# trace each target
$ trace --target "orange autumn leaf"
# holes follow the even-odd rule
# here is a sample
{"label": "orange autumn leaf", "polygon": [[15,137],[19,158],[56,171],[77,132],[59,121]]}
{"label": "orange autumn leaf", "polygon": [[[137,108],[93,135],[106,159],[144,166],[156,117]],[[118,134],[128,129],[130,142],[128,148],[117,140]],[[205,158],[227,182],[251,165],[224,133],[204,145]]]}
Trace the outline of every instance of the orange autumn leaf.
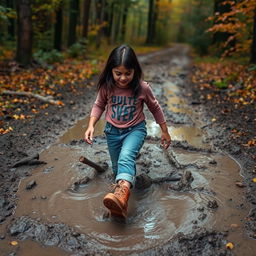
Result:
{"label": "orange autumn leaf", "polygon": [[18,244],[18,242],[16,241],[12,241],[9,243],[13,246],[17,246]]}
{"label": "orange autumn leaf", "polygon": [[13,129],[12,127],[8,127],[7,129],[1,128],[0,129],[0,134],[6,134],[14,130]]}
{"label": "orange autumn leaf", "polygon": [[234,244],[232,242],[228,242],[226,245],[226,248],[232,250],[234,248]]}

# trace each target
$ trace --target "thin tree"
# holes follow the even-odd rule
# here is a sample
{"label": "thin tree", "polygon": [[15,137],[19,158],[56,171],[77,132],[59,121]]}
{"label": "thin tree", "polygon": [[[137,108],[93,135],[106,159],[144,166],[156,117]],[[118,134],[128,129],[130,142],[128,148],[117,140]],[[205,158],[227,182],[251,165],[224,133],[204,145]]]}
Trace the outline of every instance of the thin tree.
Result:
{"label": "thin tree", "polygon": [[253,30],[253,38],[251,52],[251,57],[250,62],[256,64],[256,7],[254,10],[254,16],[253,21],[254,19]]}
{"label": "thin tree", "polygon": [[[8,29],[8,38],[12,40],[13,39],[15,38],[15,20],[16,19],[12,18],[7,19],[9,20]],[[6,3],[7,3],[7,7],[13,9],[15,8],[15,5],[14,0],[7,0]]]}
{"label": "thin tree", "polygon": [[127,1],[124,1],[124,7],[122,17],[122,21],[121,36],[121,40],[124,41],[125,39],[126,27],[128,12],[129,5],[129,1],[125,0]]}
{"label": "thin tree", "polygon": [[77,42],[77,38],[76,27],[77,27],[79,11],[79,0],[71,0],[70,4],[69,19],[69,25],[68,42],[68,46],[70,46]]}
{"label": "thin tree", "polygon": [[155,30],[155,21],[154,17],[155,15],[154,11],[155,7],[155,1],[153,0],[149,0],[149,4],[148,19],[147,33],[146,44],[152,44],[154,41],[154,36],[153,34]]}
{"label": "thin tree", "polygon": [[88,32],[89,20],[89,16],[90,10],[91,0],[84,0],[83,3],[83,14],[82,27],[83,25],[82,30],[82,37],[86,39],[88,36]]}
{"label": "thin tree", "polygon": [[31,64],[32,60],[32,18],[31,1],[29,0],[18,0],[17,3],[17,42],[16,61],[19,63],[24,66],[27,66]]}
{"label": "thin tree", "polygon": [[58,7],[57,6],[56,15],[56,21],[54,27],[55,27],[54,34],[54,48],[57,50],[61,51],[62,49],[62,38],[63,20],[63,9],[62,5],[63,3],[61,0]]}
{"label": "thin tree", "polygon": [[103,34],[102,29],[102,27],[104,16],[105,0],[97,0],[96,3],[96,25],[97,23],[99,30],[98,28],[98,32],[96,38],[96,47],[99,47],[101,42],[102,32]]}

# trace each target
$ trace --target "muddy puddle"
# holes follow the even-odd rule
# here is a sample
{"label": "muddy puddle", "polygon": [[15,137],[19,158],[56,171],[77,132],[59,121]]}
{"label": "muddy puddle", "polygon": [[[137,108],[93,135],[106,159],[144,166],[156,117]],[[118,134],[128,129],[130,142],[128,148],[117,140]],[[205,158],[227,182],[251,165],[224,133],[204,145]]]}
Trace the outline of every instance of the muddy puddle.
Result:
{"label": "muddy puddle", "polygon": [[[213,151],[205,133],[201,128],[204,124],[197,120],[200,113],[193,113],[180,96],[178,86],[170,79],[165,79],[153,87],[157,94],[166,96],[165,112],[170,113],[167,117],[170,132],[173,142],[172,146],[165,152],[159,145],[160,129],[147,112],[147,125],[148,135],[137,161],[137,175],[145,174],[154,179],[176,175],[183,178],[185,173],[190,173],[191,177],[186,184],[182,184],[178,181],[160,182],[143,189],[134,188],[129,203],[127,221],[121,222],[113,219],[108,216],[102,202],[104,195],[109,192],[109,187],[113,182],[111,165],[103,132],[105,123],[102,119],[97,124],[94,142],[93,146],[88,145],[82,140],[88,119],[79,120],[76,125],[60,137],[58,141],[40,154],[40,160],[48,163],[35,168],[32,175],[24,179],[20,183],[17,195],[19,199],[14,218],[26,216],[39,222],[48,223],[62,223],[87,236],[88,250],[94,252],[95,248],[108,251],[113,255],[127,255],[144,251],[154,247],[164,245],[179,233],[188,234],[194,233],[202,227],[223,231],[229,231],[227,240],[235,244],[234,255],[253,255],[256,248],[254,241],[247,238],[243,231],[244,220],[248,213],[249,209],[244,203],[244,189],[236,186],[236,182],[242,180],[240,166],[235,160],[223,153]],[[100,174],[93,168],[78,161],[82,155],[103,167],[107,170]],[[21,243],[23,249],[19,251],[19,255],[30,255],[25,252],[26,248],[35,246],[34,251],[42,252],[42,247],[26,241]],[[56,251],[48,255],[66,255],[54,247],[46,247]],[[178,68],[167,72],[170,75],[174,75],[182,69]],[[57,242],[50,244],[65,249],[66,247]],[[154,80],[153,75],[148,72],[146,76]]]}
{"label": "muddy puddle", "polygon": [[[113,181],[110,166],[103,174],[98,174],[96,170],[78,161],[80,155],[85,156],[95,162],[110,165],[105,139],[101,136],[96,137],[92,147],[79,140],[75,139],[70,141],[70,137],[78,127],[74,127],[60,139],[59,143],[52,146],[40,154],[40,159],[48,163],[34,170],[33,175],[23,180],[20,184],[18,193],[19,201],[16,211],[15,217],[27,215],[35,219],[50,223],[64,223],[89,236],[93,246],[109,251],[113,254],[139,252],[167,242],[175,235],[180,232],[188,234],[200,227],[216,227],[223,231],[223,225],[227,229],[233,225],[235,229],[231,240],[242,245],[241,241],[236,241],[237,231],[241,232],[243,218],[247,215],[247,209],[245,205],[241,206],[243,199],[242,189],[235,186],[234,181],[239,179],[240,167],[235,161],[226,155],[215,153],[207,153],[202,149],[198,151],[190,152],[181,148],[171,148],[172,153],[176,160],[181,166],[180,170],[170,163],[167,156],[155,141],[147,140],[142,148],[140,156],[137,161],[137,173],[147,173],[151,178],[164,177],[174,171],[182,174],[185,170],[191,172],[194,179],[189,188],[181,191],[172,188],[172,185],[178,182],[167,182],[160,184],[154,184],[144,190],[134,189],[129,203],[129,215],[126,223],[121,223],[108,217],[102,202],[104,195],[109,191],[109,187]],[[90,178],[84,184],[74,187],[75,183],[86,177]],[[37,184],[30,191],[25,188],[32,180]],[[104,126],[99,123],[98,130],[99,135]],[[83,120],[76,125],[84,125]]]}

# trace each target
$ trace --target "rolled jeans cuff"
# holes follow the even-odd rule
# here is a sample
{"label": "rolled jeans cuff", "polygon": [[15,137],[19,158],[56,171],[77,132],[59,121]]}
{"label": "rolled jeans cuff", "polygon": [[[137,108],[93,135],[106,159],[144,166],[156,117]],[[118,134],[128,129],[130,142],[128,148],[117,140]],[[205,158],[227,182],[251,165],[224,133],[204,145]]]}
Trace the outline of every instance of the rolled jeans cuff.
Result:
{"label": "rolled jeans cuff", "polygon": [[135,177],[127,173],[121,173],[117,175],[115,179],[116,183],[120,180],[124,180],[129,182],[131,183],[131,187],[134,187],[135,183]]}

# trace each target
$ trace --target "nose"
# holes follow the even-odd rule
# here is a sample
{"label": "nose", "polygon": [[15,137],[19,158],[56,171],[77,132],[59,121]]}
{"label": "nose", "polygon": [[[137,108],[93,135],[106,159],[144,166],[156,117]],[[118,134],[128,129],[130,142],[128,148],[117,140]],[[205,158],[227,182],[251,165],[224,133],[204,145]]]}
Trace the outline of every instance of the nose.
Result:
{"label": "nose", "polygon": [[126,76],[124,75],[122,75],[120,79],[121,81],[125,81],[126,80]]}

